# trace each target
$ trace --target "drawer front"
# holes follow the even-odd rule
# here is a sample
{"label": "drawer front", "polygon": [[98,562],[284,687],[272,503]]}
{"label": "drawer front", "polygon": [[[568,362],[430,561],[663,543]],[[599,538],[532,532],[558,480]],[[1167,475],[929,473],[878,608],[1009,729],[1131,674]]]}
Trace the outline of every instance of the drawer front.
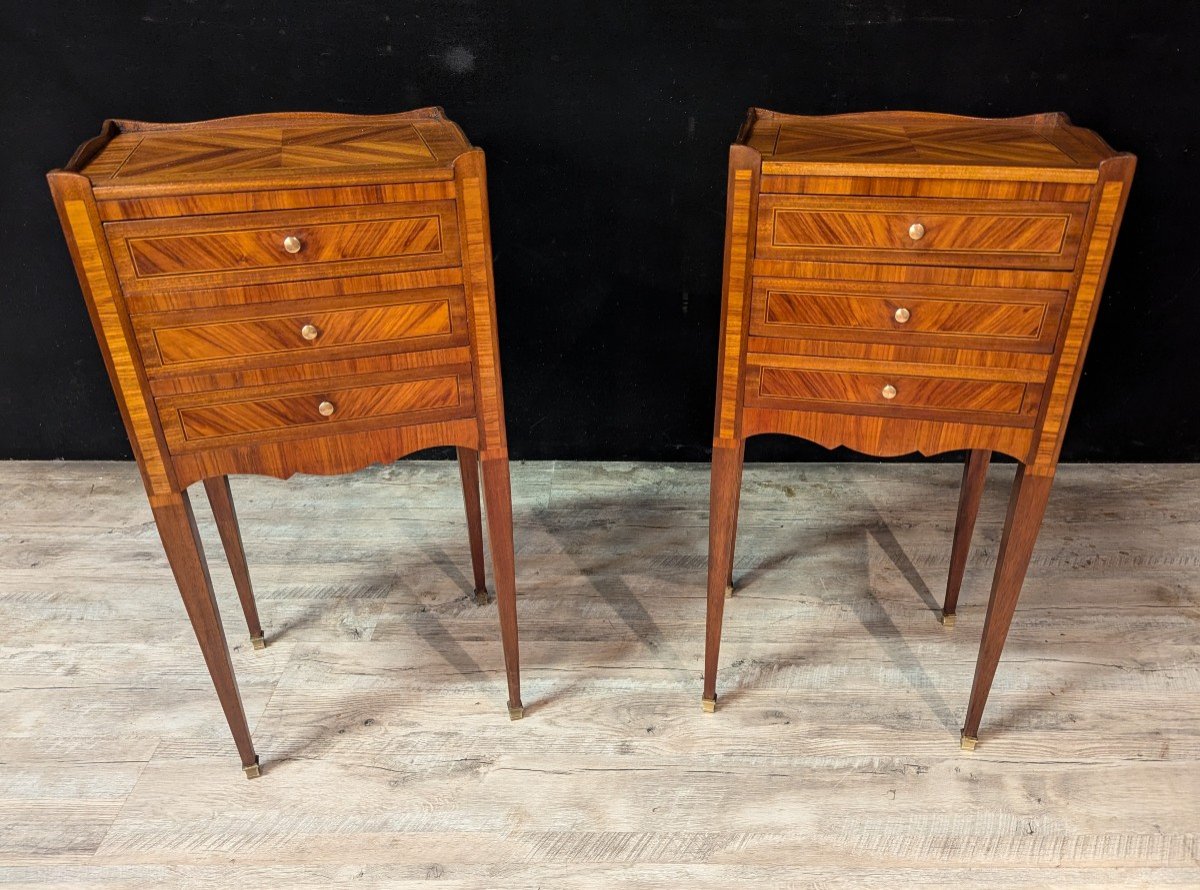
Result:
{"label": "drawer front", "polygon": [[912,411],[964,416],[970,414],[1008,415],[1015,418],[1030,407],[1029,384],[1004,380],[961,379],[871,372],[844,372],[767,366],[759,368],[748,381],[754,388],[752,403],[767,407],[791,407],[824,410],[840,405],[869,412],[903,415]]}
{"label": "drawer front", "polygon": [[195,311],[134,316],[134,324],[148,372],[198,370],[206,363],[217,362],[222,367],[268,364],[292,361],[321,359],[347,353],[389,351],[404,352],[461,345],[468,343],[465,300],[461,288],[443,288],[399,294],[364,295],[338,304],[328,300],[223,310]]}
{"label": "drawer front", "polygon": [[257,213],[113,223],[105,227],[118,271],[126,291],[137,294],[153,290],[229,286],[262,282],[310,279],[458,265],[459,247],[453,201],[413,203],[270,213]]}
{"label": "drawer front", "polygon": [[997,348],[1052,353],[1066,297],[1065,291],[997,288],[959,288],[939,286],[883,285],[862,282],[780,279],[755,279],[750,334],[767,337],[833,339],[971,348]]}
{"label": "drawer front", "polygon": [[832,261],[970,265],[1051,269],[1073,269],[1087,206],[1073,203],[915,199],[864,199],[809,196],[763,195],[761,201],[757,237],[757,256],[769,259],[827,259]]}
{"label": "drawer front", "polygon": [[473,407],[469,367],[427,371],[397,379],[358,380],[350,378],[299,387],[262,388],[239,393],[235,391],[185,398],[159,399],[158,406],[169,448],[175,453],[240,441],[261,442],[281,439],[328,436],[355,430],[429,422],[473,415]]}

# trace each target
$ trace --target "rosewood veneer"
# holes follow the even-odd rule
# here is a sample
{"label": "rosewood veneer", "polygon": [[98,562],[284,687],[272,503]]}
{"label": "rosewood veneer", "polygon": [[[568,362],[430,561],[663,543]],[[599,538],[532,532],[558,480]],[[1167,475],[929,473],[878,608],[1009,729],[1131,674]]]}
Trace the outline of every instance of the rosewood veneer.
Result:
{"label": "rosewood veneer", "polygon": [[508,686],[509,717],[521,715],[510,484],[498,353],[484,156],[437,107],[393,115],[269,114],[185,124],[158,124],[113,119],[48,180],[161,538],[248,777],[259,769],[186,488],[203,480],[256,648],[265,645],[228,484],[228,474],[344,473],[433,446],[456,446],[465,496],[476,599],[486,604],[479,483],[482,477]]}
{"label": "rosewood veneer", "polygon": [[889,112],[806,118],[752,108],[730,153],[722,317],[712,471],[703,708],[715,711],[720,632],[726,596],[732,593],[732,565],[744,444],[751,435],[781,433],[879,456],[967,451],[942,622],[952,628],[969,545],[990,456],[996,451],[1018,461],[961,741],[972,748],[1045,508],[1135,165],[1134,156],[1112,151],[1101,138],[1057,113],[995,120],[933,114]]}

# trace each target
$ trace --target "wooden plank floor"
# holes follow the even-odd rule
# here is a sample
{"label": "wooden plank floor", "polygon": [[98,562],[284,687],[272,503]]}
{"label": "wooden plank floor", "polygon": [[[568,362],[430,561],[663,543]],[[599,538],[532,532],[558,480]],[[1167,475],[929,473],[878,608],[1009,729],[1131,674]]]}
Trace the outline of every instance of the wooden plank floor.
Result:
{"label": "wooden plank floor", "polygon": [[233,480],[269,648],[251,649],[202,493],[193,495],[265,774],[246,782],[166,565],[134,467],[126,464],[0,463],[0,883],[28,887],[258,886],[465,887],[893,887],[914,885],[1200,887],[1200,466],[1062,467],[975,753],[957,747],[1012,466],[993,467],[955,630],[937,624],[960,470],[949,464],[748,466],[735,571],[741,589],[727,607],[718,714],[700,712],[708,467],[700,465],[532,464],[513,466],[526,720],[508,722],[495,607],[474,605],[456,466],[446,462],[406,462],[338,479]]}

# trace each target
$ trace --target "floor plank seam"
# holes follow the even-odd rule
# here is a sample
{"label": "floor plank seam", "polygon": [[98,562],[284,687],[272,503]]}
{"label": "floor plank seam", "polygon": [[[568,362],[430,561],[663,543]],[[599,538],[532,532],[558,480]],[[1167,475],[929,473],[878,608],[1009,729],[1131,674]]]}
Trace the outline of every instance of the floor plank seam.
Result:
{"label": "floor plank seam", "polygon": [[121,816],[137,789],[138,785],[161,745],[161,740],[156,740],[149,756],[142,763],[137,775],[131,785],[129,790],[113,818],[110,822],[104,835],[91,854],[93,861],[97,857],[120,820]]}

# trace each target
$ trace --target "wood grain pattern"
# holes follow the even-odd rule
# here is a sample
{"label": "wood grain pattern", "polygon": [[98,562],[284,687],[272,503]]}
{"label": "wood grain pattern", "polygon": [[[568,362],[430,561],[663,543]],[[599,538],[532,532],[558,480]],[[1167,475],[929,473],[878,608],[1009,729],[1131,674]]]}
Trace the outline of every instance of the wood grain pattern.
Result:
{"label": "wood grain pattern", "polygon": [[253,766],[253,748],[212,599],[211,585],[184,491],[192,482],[204,481],[252,636],[263,638],[227,475],[343,474],[435,446],[453,446],[476,457],[461,463],[476,586],[486,602],[476,460],[482,458],[511,716],[521,712],[516,616],[515,562],[483,156],[437,107],[394,115],[268,114],[184,124],[109,121],[49,181],[113,384],[176,577],[245,767]]}
{"label": "wood grain pattern", "polygon": [[730,152],[727,192],[727,222],[722,299],[725,310],[722,315],[720,349],[718,360],[719,369],[715,439],[721,441],[731,440],[738,433],[739,393],[742,385],[744,369],[744,335],[748,323],[750,279],[747,266],[754,253],[754,245],[758,178],[753,159],[744,150],[735,145]]}
{"label": "wood grain pattern", "polygon": [[187,494],[183,492],[152,497],[151,506],[159,534],[185,607],[198,641],[244,768],[253,767],[258,763],[234,671],[202,545]]}
{"label": "wood grain pattern", "polygon": [[[247,644],[233,583],[214,563],[212,576],[264,777],[241,781],[220,710],[156,541],[132,463],[0,463],[0,496],[17,535],[0,536],[0,752],[0,882],[20,888],[222,886],[414,888],[645,888],[826,887],[850,890],[985,884],[997,890],[1154,887],[1192,890],[1198,883],[1194,802],[1200,794],[1200,590],[1200,465],[1062,465],[974,753],[956,748],[1014,466],[996,464],[988,477],[953,633],[935,622],[962,467],[947,463],[745,464],[736,571],[739,593],[724,606],[718,714],[700,714],[709,469],[705,464],[512,462],[525,720],[510,724],[496,705],[505,694],[495,612],[474,606],[456,461],[406,461],[342,478],[232,479],[270,646],[258,653]],[[196,508],[200,536],[211,554],[221,547],[208,511]]]}
{"label": "wood grain pattern", "polygon": [[516,601],[515,550],[512,511],[512,499],[508,458],[504,456],[481,459],[480,463],[483,486],[483,496],[488,518],[488,533],[491,550],[498,613],[508,692],[507,705],[511,721],[524,717],[524,707],[521,693],[518,630]]}
{"label": "wood grain pattern", "polygon": [[458,446],[456,451],[460,472],[468,531],[474,587],[473,592],[478,603],[486,604],[488,597],[485,574],[482,517],[480,502],[479,455],[477,450]]}
{"label": "wood grain pattern", "polygon": [[755,277],[807,280],[813,279],[915,285],[933,285],[969,288],[978,287],[1069,290],[1075,278],[1073,272],[1036,270],[966,267],[953,265],[935,266],[904,265],[852,262],[832,262],[808,260],[777,260],[756,258],[751,266]]}
{"label": "wood grain pattern", "polygon": [[1020,460],[1028,456],[1033,436],[1032,429],[1015,424],[1011,418],[1003,417],[992,423],[969,420],[928,419],[921,417],[892,417],[869,413],[829,413],[816,406],[806,411],[748,406],[743,411],[744,436],[770,433],[785,434],[815,442],[827,448],[847,447],[855,451],[880,457],[892,457],[915,454],[931,456],[951,451],[982,449],[1001,453]]}
{"label": "wood grain pattern", "polygon": [[738,446],[715,446],[713,450],[710,490],[709,523],[709,555],[702,705],[705,711],[712,712],[717,708],[716,680],[723,619],[724,605],[731,577],[744,451]]}
{"label": "wood grain pattern", "polygon": [[[957,380],[947,378],[906,376],[899,374],[856,374],[764,367],[759,371],[758,396],[793,401],[818,401],[851,403],[889,411],[902,408],[937,408],[950,411],[1014,414],[1020,411],[1024,400],[1026,386],[1018,383]],[[882,390],[889,386],[896,391],[890,399]]]}
{"label": "wood grain pattern", "polygon": [[[822,198],[806,196],[763,195],[759,217],[758,252],[759,257],[800,260],[825,258],[855,262],[948,263],[951,256],[958,265],[1061,269],[1073,268],[1087,205],[1013,202],[976,202],[902,198]],[[924,235],[915,239],[908,234],[913,224],[923,225]]]}
{"label": "wood grain pattern", "polygon": [[1095,183],[1097,165],[1111,152],[1098,137],[1071,125],[1065,115],[1035,115],[1021,118],[989,119],[919,112],[871,112],[818,117],[780,114],[762,109],[751,109],[742,139],[763,154],[765,173],[791,175],[901,176],[958,179],[1026,180],[1077,183]]}
{"label": "wood grain pattern", "polygon": [[[125,291],[132,293],[175,288],[227,286],[450,266],[458,263],[458,242],[452,202],[429,202],[423,203],[361,207],[351,211],[341,208],[224,215],[108,223],[105,228]],[[287,237],[299,240],[295,254],[284,248]]]}
{"label": "wood grain pattern", "polygon": [[456,179],[461,197],[459,203],[459,224],[463,232],[464,278],[469,308],[473,350],[478,357],[475,366],[478,396],[482,461],[494,457],[507,458],[502,386],[499,367],[499,354],[490,242],[490,224],[488,215],[485,171],[481,151],[464,154],[455,167]]}
{"label": "wood grain pattern", "polygon": [[515,553],[512,505],[496,313],[486,175],[483,153],[476,150],[458,156],[454,165],[456,188],[460,197],[457,204],[463,243],[464,284],[467,296],[472,347],[477,360],[473,363],[475,390],[477,394],[478,446],[496,595],[508,691],[509,719],[518,719],[525,715],[521,692],[516,598]]}
{"label": "wood grain pattern", "polygon": [[[1045,306],[1037,303],[987,303],[896,297],[885,299],[851,295],[844,298],[834,298],[818,293],[793,293],[785,291],[768,291],[765,296],[764,319],[767,325],[813,326],[819,329],[838,328],[861,330],[989,335],[1032,340],[1040,335],[1045,317]],[[897,318],[896,313],[901,309],[912,315]]]}
{"label": "wood grain pattern", "polygon": [[188,485],[209,477],[235,473],[245,473],[288,479],[299,473],[314,475],[345,474],[375,464],[388,464],[415,452],[446,445],[478,449],[478,426],[474,417],[456,420],[426,422],[400,427],[390,425],[367,429],[341,428],[331,435],[248,442],[203,449],[173,456],[174,468],[180,485]]}
{"label": "wood grain pattern", "polygon": [[471,148],[460,129],[444,117],[439,107],[398,114],[369,116],[308,113],[266,114],[182,124],[164,124],[124,120],[105,122],[104,138],[92,155],[75,158],[80,171],[89,178],[96,193],[106,199],[141,198],[175,194],[228,193],[246,185],[275,188],[329,186],[400,180],[451,179],[450,167],[457,156]]}
{"label": "wood grain pattern", "polygon": [[[731,154],[730,174],[756,183],[749,205],[727,207],[727,242],[756,214],[749,322],[741,295],[746,269],[725,272],[710,521],[708,653],[719,645],[722,605],[713,602],[715,577],[729,578],[740,463],[732,458],[750,435],[782,433],[881,456],[968,450],[943,615],[953,616],[990,453],[1009,454],[1021,463],[963,737],[973,745],[1040,522],[1135,163],[1059,114],[995,120],[906,111],[818,117],[790,116],[751,108]],[[709,655],[704,684],[706,708],[715,709],[716,654]],[[738,358],[736,378],[726,371],[730,355]]]}
{"label": "wood grain pattern", "polygon": [[279,189],[128,198],[120,200],[99,201],[98,206],[99,217],[105,222],[235,213],[419,202],[432,202],[455,199],[453,181],[394,182],[336,187]]}
{"label": "wood grain pattern", "polygon": [[330,404],[339,419],[333,423],[376,417],[422,412],[442,408],[457,408],[460,403],[457,378],[451,375],[415,381],[321,391],[310,396],[299,395],[179,409],[179,419],[187,440],[219,438],[301,425],[326,424],[318,407]]}
{"label": "wood grain pattern", "polygon": [[[132,148],[112,175],[113,179],[139,179],[146,180],[250,170],[259,171],[283,168],[398,166],[428,162],[434,157],[410,123],[372,127],[327,125],[279,127],[244,127],[226,130],[168,130],[139,134]],[[112,145],[112,150],[120,152],[124,147],[119,136]]]}
{"label": "wood grain pattern", "polygon": [[1028,292],[1028,303],[1013,294],[997,290],[1002,299],[991,301],[978,291],[965,300],[959,290],[940,299],[928,289],[879,288],[879,292],[854,292],[867,289],[831,287],[818,282],[770,283],[758,279],[755,286],[751,333],[766,336],[863,340],[951,346],[991,344],[995,347],[1044,351],[1052,351],[1062,310],[1062,295],[1056,292]]}
{"label": "wood grain pattern", "polygon": [[1082,368],[1082,363],[1095,319],[1096,310],[1127,195],[1127,186],[1134,169],[1131,158],[1128,163],[1114,173],[1124,179],[1105,182],[1100,193],[1094,226],[1086,253],[1069,320],[1066,325],[1056,370],[1047,401],[1045,420],[1039,441],[1036,462],[1043,465],[1056,463],[1061,449],[1064,431]]}
{"label": "wood grain pattern", "polygon": [[[174,453],[211,445],[213,440],[244,440],[249,436],[262,436],[261,441],[300,435],[329,436],[342,429],[359,429],[380,425],[380,420],[401,426],[470,415],[473,409],[469,377],[460,372],[430,376],[427,370],[402,376],[409,379],[391,380],[366,377],[328,381],[319,389],[312,382],[293,387],[248,389],[214,398],[188,397],[159,402],[168,443]],[[329,404],[332,413],[323,416],[321,405]]]}
{"label": "wood grain pattern", "polygon": [[98,224],[94,217],[94,202],[90,200],[81,177],[63,171],[55,171],[47,176],[72,257],[130,442],[141,469],[146,490],[151,495],[170,491],[174,488],[171,469],[165,458],[166,448],[156,417],[147,398],[144,372],[139,366],[130,325],[123,312],[120,293],[111,262],[97,237]]}
{"label": "wood grain pattern", "polygon": [[425,289],[447,287],[461,287],[463,279],[461,267],[301,280],[187,290],[159,290],[129,296],[126,301],[130,314],[136,319],[138,315],[199,309],[226,309],[237,306],[250,306],[256,304],[327,299],[338,305],[368,294],[396,294]]}
{"label": "wood grain pattern", "polygon": [[[281,363],[262,357],[252,366],[217,371],[219,364],[202,368],[189,368],[186,373],[150,377],[151,390],[156,398],[260,387],[275,387],[301,382],[440,368],[448,366],[470,366],[472,353],[467,345],[460,347],[403,352],[366,353],[360,348],[354,351],[363,354],[347,357],[326,354],[320,359],[315,356],[300,363],[291,360]],[[231,360],[228,365],[239,364]]]}
{"label": "wood grain pattern", "polygon": [[[1039,383],[1045,379],[1044,363],[1021,365],[1001,363],[956,363],[953,359],[969,351],[963,350],[941,350],[936,353],[908,350],[901,354],[891,356],[867,345],[858,353],[847,350],[809,351],[786,352],[786,344],[794,341],[764,340],[762,344],[773,351],[747,353],[747,360],[750,365],[828,371],[850,371],[868,373],[893,373],[954,379]],[[937,361],[940,356],[950,361]]]}
{"label": "wood grain pattern", "polygon": [[214,518],[246,622],[251,640],[256,646],[265,645],[265,638],[258,612],[228,477],[221,475],[204,479],[204,487]]}
{"label": "wood grain pattern", "polygon": [[988,451],[975,449],[967,452],[960,492],[958,510],[955,522],[945,596],[942,609],[943,623],[953,624],[947,620],[956,614],[957,604],[969,555],[972,536],[986,482],[986,477],[991,457]]}
{"label": "wood grain pattern", "polygon": [[1041,201],[1090,203],[1093,189],[1091,185],[1055,182],[1001,181],[912,178],[895,178],[876,176],[809,176],[765,175],[761,181],[761,192],[766,193],[926,198],[959,198],[987,200]]}
{"label": "wood grain pattern", "polygon": [[415,349],[423,345],[444,345],[427,339],[454,332],[452,299],[415,300],[382,305],[367,304],[333,311],[325,303],[314,307],[315,311],[303,312],[303,305],[288,306],[289,314],[249,316],[246,320],[216,321],[213,313],[204,313],[199,324],[146,324],[155,363],[168,366],[234,358],[269,356],[291,353],[307,354],[318,351],[386,342],[395,347]]}
{"label": "wood grain pattern", "polygon": [[292,264],[322,263],[381,256],[406,256],[441,252],[440,228],[436,216],[419,216],[368,223],[307,225],[292,232],[288,228],[288,237],[298,236],[303,244],[302,253],[291,254],[283,250],[284,233],[278,229],[212,233],[167,237],[129,238],[127,243],[136,277],[145,278],[184,273],[227,271],[240,268]]}
{"label": "wood grain pattern", "polygon": [[1017,468],[997,558],[997,562],[982,635],[982,639],[962,735],[973,744],[977,741],[982,715],[1011,623],[1047,504],[1053,479],[1053,473],[1042,474],[1021,463]]}

